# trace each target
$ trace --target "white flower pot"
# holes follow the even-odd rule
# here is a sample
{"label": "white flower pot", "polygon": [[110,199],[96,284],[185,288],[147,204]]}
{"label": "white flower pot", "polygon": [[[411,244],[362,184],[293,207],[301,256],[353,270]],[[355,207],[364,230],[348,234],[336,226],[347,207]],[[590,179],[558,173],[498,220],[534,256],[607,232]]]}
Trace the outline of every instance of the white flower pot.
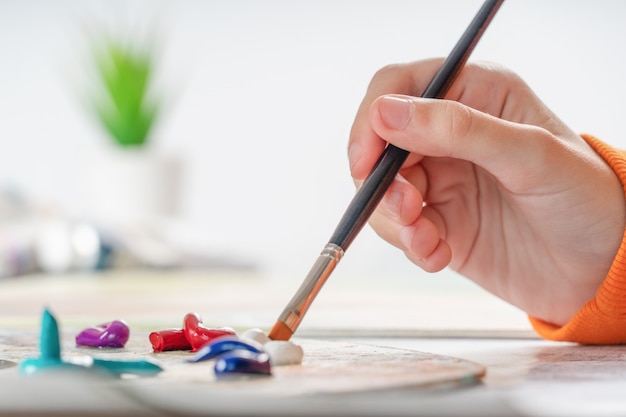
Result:
{"label": "white flower pot", "polygon": [[88,213],[97,219],[107,222],[119,223],[168,218],[175,216],[179,208],[182,166],[178,157],[159,154],[143,148],[135,149],[116,148],[100,154],[94,158],[86,169],[85,184],[85,201]]}

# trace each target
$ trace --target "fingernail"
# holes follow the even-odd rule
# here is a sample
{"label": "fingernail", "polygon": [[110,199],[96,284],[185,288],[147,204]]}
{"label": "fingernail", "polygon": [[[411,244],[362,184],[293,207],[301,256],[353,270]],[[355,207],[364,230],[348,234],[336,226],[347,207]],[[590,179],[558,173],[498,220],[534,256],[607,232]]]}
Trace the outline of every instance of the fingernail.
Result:
{"label": "fingernail", "polygon": [[412,246],[413,237],[415,232],[414,227],[410,226],[406,226],[400,230],[399,237],[400,241],[405,248],[410,249]]}
{"label": "fingernail", "polygon": [[391,191],[387,197],[386,199],[386,203],[390,210],[394,212],[395,213],[400,211],[400,209],[404,196],[401,192],[397,191]]}
{"label": "fingernail", "polygon": [[362,153],[361,146],[355,143],[350,145],[348,151],[348,157],[350,165],[351,171],[353,171],[355,166],[357,165],[361,158]]}
{"label": "fingernail", "polygon": [[402,98],[390,96],[386,96],[381,99],[379,108],[380,116],[384,124],[390,129],[401,130],[405,128],[409,123],[412,113],[412,104],[409,100]]}

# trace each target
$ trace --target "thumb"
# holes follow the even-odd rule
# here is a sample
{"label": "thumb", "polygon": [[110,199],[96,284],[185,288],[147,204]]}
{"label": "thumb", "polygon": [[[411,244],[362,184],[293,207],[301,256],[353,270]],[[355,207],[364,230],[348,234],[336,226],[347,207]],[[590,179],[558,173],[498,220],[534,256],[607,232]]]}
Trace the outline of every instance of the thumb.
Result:
{"label": "thumb", "polygon": [[545,163],[545,145],[550,143],[545,139],[551,135],[545,130],[535,126],[513,123],[476,110],[455,101],[420,98],[396,95],[387,95],[378,98],[371,106],[371,119],[372,127],[380,137],[398,147],[419,155],[435,157],[449,157],[468,161],[480,166],[498,177],[506,176],[513,168],[541,170]]}

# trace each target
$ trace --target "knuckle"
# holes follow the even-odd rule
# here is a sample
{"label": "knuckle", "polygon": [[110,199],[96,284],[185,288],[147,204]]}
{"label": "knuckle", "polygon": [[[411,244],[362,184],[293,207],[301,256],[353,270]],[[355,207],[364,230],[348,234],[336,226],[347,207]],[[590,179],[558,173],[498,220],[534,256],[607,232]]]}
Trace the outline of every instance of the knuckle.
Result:
{"label": "knuckle", "polygon": [[529,131],[527,137],[532,138],[533,144],[535,151],[535,156],[534,161],[539,167],[544,166],[553,166],[555,162],[549,162],[558,156],[563,155],[562,151],[565,145],[561,140],[548,130],[538,126],[528,127]]}
{"label": "knuckle", "polygon": [[379,79],[394,78],[397,73],[401,71],[404,66],[403,64],[394,63],[390,64],[384,66],[375,72],[373,79]]}
{"label": "knuckle", "polygon": [[453,101],[444,101],[444,111],[443,113],[448,124],[446,127],[452,141],[456,142],[460,142],[466,139],[471,133],[473,125],[473,116],[471,110],[465,106]]}
{"label": "knuckle", "polygon": [[410,69],[407,64],[399,63],[392,64],[388,64],[376,71],[369,84],[368,89],[370,92],[375,91],[377,95],[383,94],[398,93],[402,94],[411,92],[413,84]]}

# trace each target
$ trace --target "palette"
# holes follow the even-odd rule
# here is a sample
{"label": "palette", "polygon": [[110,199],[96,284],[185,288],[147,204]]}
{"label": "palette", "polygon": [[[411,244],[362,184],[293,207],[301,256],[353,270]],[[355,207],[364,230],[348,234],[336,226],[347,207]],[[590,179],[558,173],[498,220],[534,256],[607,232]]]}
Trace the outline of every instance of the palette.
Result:
{"label": "palette", "polygon": [[[122,395],[128,400],[129,396],[138,402],[160,410],[195,411],[205,408],[207,395],[225,404],[236,403],[241,397],[265,402],[268,398],[293,399],[315,396],[396,389],[418,389],[426,387],[455,386],[477,382],[486,373],[483,366],[472,362],[436,354],[363,344],[304,338],[293,338],[304,349],[305,355],[302,365],[278,366],[272,368],[272,376],[216,379],[213,369],[213,361],[192,364],[184,362],[193,354],[187,351],[152,352],[147,333],[135,333],[124,349],[97,349],[78,347],[73,343],[73,334],[63,333],[61,343],[64,358],[88,355],[103,359],[126,360],[149,359],[160,364],[165,370],[154,377],[113,379],[80,375],[61,375],[52,383],[43,376],[20,376],[17,367],[0,370],[0,384],[9,390],[4,392],[3,407],[10,407],[12,402],[27,404],[34,394],[44,402],[47,398],[55,404],[65,398],[68,404],[76,400],[77,391],[92,390],[91,395],[81,393],[80,398],[92,398],[90,407],[105,407],[111,396]],[[0,338],[0,355],[7,361],[17,362],[38,355],[37,332],[20,331],[7,338]],[[67,387],[76,386],[74,392]]]}
{"label": "palette", "polygon": [[160,356],[166,372],[146,383],[151,384],[167,384],[172,381],[185,382],[190,380],[199,385],[210,386],[211,390],[229,393],[257,395],[288,396],[362,391],[417,386],[429,386],[441,384],[474,382],[484,375],[485,370],[481,365],[453,358],[438,355],[393,348],[307,339],[293,339],[303,347],[305,355],[302,365],[276,366],[272,368],[273,375],[269,377],[256,377],[218,381],[213,376],[211,363],[188,365],[180,362],[186,355],[179,353],[171,355],[167,358]]}
{"label": "palette", "polygon": [[[25,416],[55,410],[61,415],[70,415],[67,410],[74,410],[76,415],[132,415],[139,409],[141,415],[163,415],[163,411],[178,415],[206,415],[210,401],[212,415],[303,415],[302,404],[322,398],[308,414],[325,415],[320,407],[333,404],[327,415],[338,416],[335,407],[349,395],[368,412],[379,395],[398,397],[398,390],[409,392],[409,398],[429,396],[433,389],[443,391],[479,381],[485,370],[482,365],[437,354],[426,353],[417,344],[414,351],[376,346],[363,343],[343,343],[331,338],[339,329],[350,328],[353,341],[372,329],[385,328],[388,334],[396,334],[397,330],[429,328],[424,326],[440,326],[439,316],[428,312],[445,310],[447,315],[457,317],[465,330],[479,323],[489,323],[487,317],[516,323],[517,316],[503,314],[501,309],[476,309],[490,304],[474,292],[455,293],[445,289],[446,299],[454,298],[454,304],[442,304],[438,294],[427,290],[394,292],[389,284],[372,287],[372,281],[358,281],[360,293],[354,293],[352,283],[330,287],[293,340],[302,345],[305,355],[301,366],[273,367],[273,376],[224,381],[215,379],[212,361],[193,364],[184,362],[194,354],[187,351],[153,352],[148,335],[154,330],[181,327],[183,316],[190,311],[199,312],[208,327],[231,325],[239,332],[270,323],[275,319],[276,307],[291,291],[280,278],[265,279],[253,274],[175,272],[171,273],[123,272],[96,277],[86,276],[33,277],[4,282],[0,294],[0,360],[15,363],[37,355],[42,307],[49,306],[59,320],[63,356],[91,356],[113,360],[150,359],[160,364],[165,370],[154,377],[109,380],[71,377],[51,381],[46,378],[21,376],[17,366],[0,369],[0,412],[26,410]],[[75,347],[75,336],[86,327],[114,319],[126,319],[132,331],[124,349],[95,349]],[[378,295],[377,305],[372,307],[372,294]]]}

